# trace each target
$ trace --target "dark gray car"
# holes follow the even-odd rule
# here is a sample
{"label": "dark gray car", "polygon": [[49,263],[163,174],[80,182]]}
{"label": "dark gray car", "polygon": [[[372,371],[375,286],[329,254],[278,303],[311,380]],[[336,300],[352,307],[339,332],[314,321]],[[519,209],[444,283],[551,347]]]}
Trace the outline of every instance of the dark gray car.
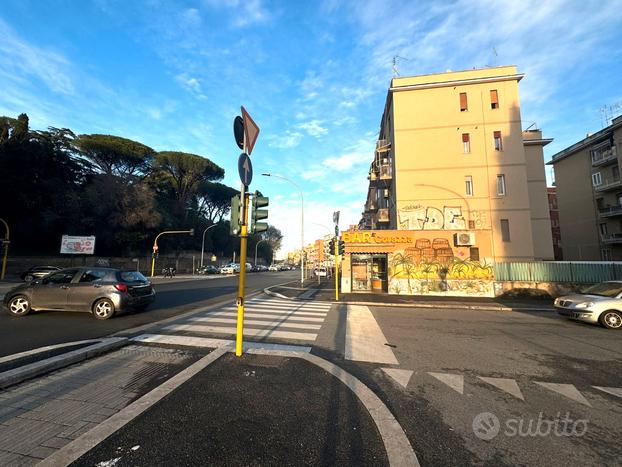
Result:
{"label": "dark gray car", "polygon": [[5,293],[4,304],[12,316],[24,316],[33,310],[90,311],[96,319],[110,319],[115,313],[131,309],[143,310],[155,300],[155,292],[151,284],[141,273],[134,271],[122,271],[117,269],[92,267],[82,267],[64,269],[28,283],[17,286]]}

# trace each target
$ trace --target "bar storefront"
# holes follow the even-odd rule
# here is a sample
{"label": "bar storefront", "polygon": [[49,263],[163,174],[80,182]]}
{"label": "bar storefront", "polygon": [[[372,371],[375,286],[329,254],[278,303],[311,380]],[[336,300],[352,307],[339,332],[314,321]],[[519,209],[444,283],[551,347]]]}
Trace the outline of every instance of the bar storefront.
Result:
{"label": "bar storefront", "polygon": [[343,232],[341,237],[345,245],[345,253],[342,260],[341,289],[343,293],[380,293],[414,295],[474,296],[494,296],[494,278],[490,250],[490,231],[479,231],[475,234],[445,230],[356,230]]}

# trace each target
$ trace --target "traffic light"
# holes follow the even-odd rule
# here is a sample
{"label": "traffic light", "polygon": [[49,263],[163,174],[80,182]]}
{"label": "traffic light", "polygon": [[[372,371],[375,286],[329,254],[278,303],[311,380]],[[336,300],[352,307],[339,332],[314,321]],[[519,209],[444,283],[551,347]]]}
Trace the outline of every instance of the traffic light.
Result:
{"label": "traffic light", "polygon": [[269,206],[269,198],[264,196],[259,192],[255,190],[252,206],[252,217],[251,232],[256,233],[266,231],[268,228],[268,222],[259,222],[259,221],[268,217],[268,209],[259,209]]}
{"label": "traffic light", "polygon": [[240,234],[240,205],[241,207],[240,198],[240,194],[231,197],[231,207],[230,230],[230,234],[234,236]]}
{"label": "traffic light", "polygon": [[345,243],[343,240],[339,240],[338,247],[339,256],[340,255],[344,255],[345,251]]}
{"label": "traffic light", "polygon": [[334,255],[335,253],[335,238],[332,238],[329,243],[329,250],[331,255]]}

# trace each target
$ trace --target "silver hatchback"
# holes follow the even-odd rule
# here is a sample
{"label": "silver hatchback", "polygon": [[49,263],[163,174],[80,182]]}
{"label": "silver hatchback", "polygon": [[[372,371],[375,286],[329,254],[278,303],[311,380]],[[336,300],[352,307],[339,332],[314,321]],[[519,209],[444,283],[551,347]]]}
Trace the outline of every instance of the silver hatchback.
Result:
{"label": "silver hatchback", "polygon": [[64,269],[28,283],[20,285],[5,293],[4,304],[12,316],[25,316],[33,310],[55,310],[91,312],[96,319],[109,319],[116,313],[130,309],[141,310],[146,308],[155,300],[155,292],[151,284],[139,271],[123,271],[118,269],[90,267]]}
{"label": "silver hatchback", "polygon": [[609,281],[596,284],[584,290],[582,293],[565,296],[555,299],[554,305],[560,315],[564,316],[570,319],[592,323],[599,323],[609,329],[622,329],[622,281]]}

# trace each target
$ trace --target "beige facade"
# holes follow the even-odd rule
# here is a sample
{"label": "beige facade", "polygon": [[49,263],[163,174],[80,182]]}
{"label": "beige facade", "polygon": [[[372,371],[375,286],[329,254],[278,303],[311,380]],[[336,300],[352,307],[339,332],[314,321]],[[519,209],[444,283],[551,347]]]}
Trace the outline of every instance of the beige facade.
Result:
{"label": "beige facade", "polygon": [[615,118],[611,125],[591,135],[554,155],[550,164],[554,166],[562,243],[565,260],[604,261],[613,260],[622,261],[622,183],[620,177],[620,155],[622,155],[622,117]]}
{"label": "beige facade", "polygon": [[[538,259],[553,260],[553,253],[542,148],[549,140],[543,140],[540,132],[522,132],[518,84],[522,76],[514,66],[500,67],[393,79],[387,96],[375,158],[370,169],[368,196],[360,227],[364,229],[382,229],[449,232],[453,234],[467,234],[454,237],[454,246],[468,246],[486,261],[521,261]],[[428,232],[433,237],[444,237]]]}

